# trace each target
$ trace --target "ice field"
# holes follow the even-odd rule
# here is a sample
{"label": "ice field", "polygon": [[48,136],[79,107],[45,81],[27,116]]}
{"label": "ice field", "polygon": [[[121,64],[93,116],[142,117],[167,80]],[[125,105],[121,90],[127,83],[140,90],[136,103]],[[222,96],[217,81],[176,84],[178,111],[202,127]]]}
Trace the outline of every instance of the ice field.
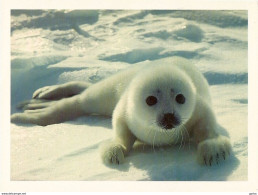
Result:
{"label": "ice field", "polygon": [[111,119],[101,116],[89,116],[81,117],[75,120],[43,127],[29,124],[11,124],[11,180],[45,180],[68,180],[72,181],[83,180],[108,180],[125,181],[138,180],[171,181],[246,181],[248,177],[248,134],[247,130],[248,82],[248,75],[247,52],[248,46],[247,31],[248,23],[246,11],[194,11],[120,10],[82,10],[78,11],[46,10],[13,10],[11,18],[11,113],[20,112],[15,107],[22,101],[30,99],[34,90],[47,85],[55,85],[77,80],[95,83],[121,70],[138,63],[176,56],[180,56],[191,60],[201,71],[207,79],[210,85],[214,110],[222,132],[230,137],[233,148],[233,154],[227,161],[215,166],[201,166],[196,161],[196,147],[183,140],[181,146],[159,148],[145,145],[135,145],[125,163],[118,166],[105,166],[100,159],[98,148],[101,143],[112,138],[112,128]]}

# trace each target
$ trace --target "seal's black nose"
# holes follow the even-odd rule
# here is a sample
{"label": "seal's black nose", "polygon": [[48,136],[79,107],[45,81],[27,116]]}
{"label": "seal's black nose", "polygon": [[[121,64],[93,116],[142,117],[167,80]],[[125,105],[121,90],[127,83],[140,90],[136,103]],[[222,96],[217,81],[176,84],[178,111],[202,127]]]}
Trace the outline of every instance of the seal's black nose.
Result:
{"label": "seal's black nose", "polygon": [[179,119],[172,113],[165,113],[162,118],[160,122],[161,126],[166,129],[171,129],[173,128],[180,123]]}

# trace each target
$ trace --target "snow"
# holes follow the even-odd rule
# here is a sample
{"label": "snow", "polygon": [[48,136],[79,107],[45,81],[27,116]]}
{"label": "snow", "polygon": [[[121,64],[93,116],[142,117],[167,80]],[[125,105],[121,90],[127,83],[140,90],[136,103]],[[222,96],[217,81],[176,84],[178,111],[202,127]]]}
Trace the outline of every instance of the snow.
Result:
{"label": "snow", "polygon": [[132,11],[109,10],[73,11],[39,10],[35,11],[27,10],[13,10],[11,18],[11,113],[18,112],[16,105],[20,102],[31,98],[32,94],[36,89],[48,85],[54,85],[76,80],[86,81],[94,83],[132,65],[148,60],[153,60],[176,56],[184,57],[194,62],[204,74],[210,84],[213,105],[222,133],[229,136],[231,140],[234,154],[225,162],[212,167],[201,166],[196,163],[196,148],[183,140],[181,146],[159,148],[140,144],[136,144],[124,164],[117,166],[107,166],[103,164],[99,156],[98,148],[100,144],[112,138],[113,133],[111,119],[100,116],[87,116],[60,124],[56,124],[43,127],[29,124],[25,125],[11,124],[11,180],[45,180],[139,180],[213,181],[215,180],[246,181],[248,177],[248,138],[247,134],[248,80],[247,51],[248,44],[247,37],[247,11],[157,11],[153,10],[145,11],[136,10]]}

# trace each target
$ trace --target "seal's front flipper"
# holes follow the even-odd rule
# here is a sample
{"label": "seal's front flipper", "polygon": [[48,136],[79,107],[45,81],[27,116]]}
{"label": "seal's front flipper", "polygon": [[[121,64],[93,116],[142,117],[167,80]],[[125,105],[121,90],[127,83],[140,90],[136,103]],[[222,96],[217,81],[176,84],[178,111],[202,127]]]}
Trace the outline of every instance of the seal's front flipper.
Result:
{"label": "seal's front flipper", "polygon": [[223,136],[218,136],[218,137],[210,139],[205,140],[199,143],[197,151],[197,159],[200,164],[204,164],[208,166],[211,166],[220,163],[228,158],[231,152],[231,145],[228,139],[229,138],[227,138]]}

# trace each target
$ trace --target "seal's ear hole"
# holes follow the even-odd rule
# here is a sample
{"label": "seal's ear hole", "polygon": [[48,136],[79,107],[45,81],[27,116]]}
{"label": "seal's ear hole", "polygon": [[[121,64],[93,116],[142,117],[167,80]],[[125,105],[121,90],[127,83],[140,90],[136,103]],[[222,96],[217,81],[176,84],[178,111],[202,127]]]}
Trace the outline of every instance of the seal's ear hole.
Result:
{"label": "seal's ear hole", "polygon": [[156,97],[154,96],[148,96],[146,99],[146,101],[147,105],[151,106],[156,104],[158,101]]}
{"label": "seal's ear hole", "polygon": [[175,99],[176,99],[176,102],[180,104],[184,104],[185,102],[185,98],[183,94],[178,94]]}

